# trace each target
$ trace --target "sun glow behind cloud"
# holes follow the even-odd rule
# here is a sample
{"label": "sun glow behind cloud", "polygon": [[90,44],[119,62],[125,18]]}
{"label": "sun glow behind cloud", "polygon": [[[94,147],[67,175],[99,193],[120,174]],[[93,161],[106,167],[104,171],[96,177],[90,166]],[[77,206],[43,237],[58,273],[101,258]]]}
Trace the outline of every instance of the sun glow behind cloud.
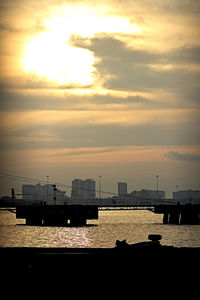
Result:
{"label": "sun glow behind cloud", "polygon": [[75,47],[70,44],[70,39],[72,35],[78,35],[82,37],[89,38],[93,37],[99,33],[121,33],[132,34],[140,31],[141,30],[137,25],[132,23],[127,19],[120,17],[112,16],[107,16],[104,8],[102,13],[88,7],[79,6],[75,7],[65,6],[56,10],[47,18],[41,20],[40,31],[29,39],[25,45],[23,54],[22,55],[22,69],[46,80],[61,85],[74,85],[83,86],[92,85],[98,77],[94,69],[95,58],[91,50]]}
{"label": "sun glow behind cloud", "polygon": [[88,85],[93,82],[92,74],[94,70],[93,66],[94,58],[92,54],[89,50],[71,47],[66,43],[65,39],[53,32],[43,32],[38,35],[31,40],[26,47],[25,53],[23,59],[23,68],[27,71],[31,72],[35,75],[57,83],[61,85],[68,84],[73,84]]}

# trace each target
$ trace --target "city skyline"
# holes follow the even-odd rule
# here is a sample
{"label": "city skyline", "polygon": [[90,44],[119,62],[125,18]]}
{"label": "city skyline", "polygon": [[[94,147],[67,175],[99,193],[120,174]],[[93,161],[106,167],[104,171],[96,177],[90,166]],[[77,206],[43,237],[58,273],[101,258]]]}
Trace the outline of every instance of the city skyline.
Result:
{"label": "city skyline", "polygon": [[[127,191],[127,183],[117,182],[118,189],[118,193],[116,194],[109,192],[101,191],[96,188],[96,182],[92,179],[73,179],[71,187],[71,194],[67,195],[65,190],[59,188],[58,184],[45,183],[45,184],[38,183],[34,184],[22,184],[22,193],[17,195],[12,187],[12,197],[3,196],[0,200],[4,206],[6,202],[9,204],[18,202],[19,203],[33,204],[52,205],[59,205],[61,206],[78,204],[87,205],[114,205],[130,205],[134,203],[136,205],[140,204],[143,205],[145,204],[152,205],[152,203],[173,205],[172,204],[178,205],[199,204],[200,200],[200,190],[176,190],[171,198],[166,198],[165,191],[159,189],[157,184],[157,190],[150,190],[144,189],[138,190],[134,190],[130,192]],[[102,188],[100,184],[98,188]]]}
{"label": "city skyline", "polygon": [[[158,175],[160,189],[164,189],[169,197],[178,185],[182,189],[199,189],[200,167],[200,108],[199,104],[200,44],[200,3],[194,0],[188,1],[165,1],[131,0],[123,1],[113,0],[97,2],[91,1],[75,1],[41,0],[18,0],[17,4],[12,0],[1,2],[0,33],[1,37],[0,112],[0,151],[1,173],[45,179],[47,175],[54,181],[61,182],[70,182],[75,178],[95,178],[97,183],[101,174],[102,190],[116,192],[116,182],[125,181],[130,188],[141,189],[156,189]],[[1,179],[1,194],[8,194],[9,183]]]}
{"label": "city skyline", "polygon": [[[54,180],[53,182],[50,177],[51,176],[46,176],[46,180],[24,177],[8,174],[0,174],[0,180],[3,180],[7,181],[7,186],[5,183],[4,189],[1,189],[0,193],[0,197],[11,196],[12,189],[17,190],[18,196],[23,195],[23,189],[29,186],[36,186],[41,187],[50,186],[52,190],[55,187],[60,189],[65,192],[67,197],[78,198],[82,199],[91,198],[101,198],[101,194],[103,198],[115,196],[132,195],[136,195],[138,192],[141,197],[146,196],[146,192],[149,193],[150,197],[159,198],[167,198],[172,199],[174,194],[179,192],[186,191],[200,191],[200,188],[192,188],[190,187],[186,188],[176,185],[174,186],[174,190],[168,193],[164,187],[161,188],[159,184],[159,175],[155,176],[156,180],[155,182],[155,186],[148,187],[146,186],[135,186],[132,184],[130,185],[126,182],[116,182],[113,184],[114,188],[113,190],[106,190],[104,185],[102,189],[102,176],[99,175],[97,179],[79,178],[72,179],[71,183],[62,183]],[[9,182],[13,182],[13,184],[9,184]],[[44,193],[46,196],[46,188]],[[3,192],[7,190],[7,193]]]}

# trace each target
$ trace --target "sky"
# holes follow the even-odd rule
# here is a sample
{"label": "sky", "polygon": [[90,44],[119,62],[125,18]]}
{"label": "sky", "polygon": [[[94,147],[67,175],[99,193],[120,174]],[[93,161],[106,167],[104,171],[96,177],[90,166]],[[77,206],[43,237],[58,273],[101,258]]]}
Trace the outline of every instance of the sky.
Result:
{"label": "sky", "polygon": [[[74,178],[91,178],[97,181],[97,188],[100,174],[104,191],[117,192],[117,182],[124,181],[128,183],[128,191],[147,189],[156,189],[156,175],[159,175],[159,189],[165,190],[167,197],[171,197],[174,190],[200,189],[200,123],[199,119],[200,71],[200,2],[195,0],[154,1],[150,0],[99,1],[17,0],[1,0],[0,5],[0,36],[1,40],[0,59],[1,68],[0,81],[0,152],[1,163],[0,173],[23,176],[45,181],[48,175],[50,182],[64,183],[69,185]],[[1,178],[1,195],[9,195],[11,186],[20,190],[22,182],[9,181]]]}

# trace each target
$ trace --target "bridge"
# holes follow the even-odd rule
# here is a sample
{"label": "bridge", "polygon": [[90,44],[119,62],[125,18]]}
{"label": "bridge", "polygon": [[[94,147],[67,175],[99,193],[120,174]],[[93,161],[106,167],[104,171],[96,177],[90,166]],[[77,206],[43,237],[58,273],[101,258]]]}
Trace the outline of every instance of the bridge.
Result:
{"label": "bridge", "polygon": [[45,201],[39,204],[30,203],[17,199],[10,208],[3,208],[16,213],[16,218],[26,219],[26,224],[31,225],[65,226],[70,222],[70,225],[75,226],[82,226],[86,225],[86,221],[90,219],[98,219],[99,211],[130,210],[148,210],[156,214],[163,214],[163,224],[170,224],[183,225],[187,224],[192,225],[200,225],[200,203],[195,203],[193,204],[189,203],[182,205],[170,199],[161,200],[139,199],[129,198],[125,199],[121,198],[103,198],[101,199],[88,199],[84,200],[76,199],[69,199],[62,205],[47,205]]}
{"label": "bridge", "polygon": [[[135,197],[125,197],[123,198],[110,198],[91,200],[82,200],[82,205],[94,205],[98,206],[98,211],[117,210],[147,210],[151,211],[156,214],[163,214],[163,224],[167,224],[186,225],[184,224],[193,225],[200,225],[200,202],[191,203],[189,202],[183,205],[177,202],[172,199],[158,199],[160,200],[154,199],[142,199]],[[67,205],[74,204],[74,200],[70,200]],[[76,200],[75,203],[80,204],[80,200]]]}

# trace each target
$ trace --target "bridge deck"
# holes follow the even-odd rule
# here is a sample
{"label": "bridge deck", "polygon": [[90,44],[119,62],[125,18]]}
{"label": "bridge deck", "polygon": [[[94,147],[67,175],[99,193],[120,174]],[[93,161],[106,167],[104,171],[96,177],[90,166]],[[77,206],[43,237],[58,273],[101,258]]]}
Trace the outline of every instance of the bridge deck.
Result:
{"label": "bridge deck", "polygon": [[137,205],[139,206],[104,206],[98,207],[98,210],[101,211],[107,211],[122,210],[145,210],[154,211],[154,207],[152,206],[141,206]]}
{"label": "bridge deck", "polygon": [[26,218],[26,225],[57,225],[65,225],[69,218],[71,224],[77,224],[75,225],[86,224],[86,219],[98,219],[98,211],[103,211],[130,210],[148,210],[158,214],[163,214],[163,224],[183,224],[200,225],[200,204],[187,204],[183,205],[177,204],[166,204],[166,202],[161,204],[152,203],[148,202],[133,203],[133,201],[128,203],[123,203],[119,201],[118,203],[101,202],[91,205],[88,200],[88,203],[79,204],[75,203],[72,204],[68,203],[65,205],[16,205],[16,210],[13,208],[5,208],[8,210],[16,213],[16,218]]}

